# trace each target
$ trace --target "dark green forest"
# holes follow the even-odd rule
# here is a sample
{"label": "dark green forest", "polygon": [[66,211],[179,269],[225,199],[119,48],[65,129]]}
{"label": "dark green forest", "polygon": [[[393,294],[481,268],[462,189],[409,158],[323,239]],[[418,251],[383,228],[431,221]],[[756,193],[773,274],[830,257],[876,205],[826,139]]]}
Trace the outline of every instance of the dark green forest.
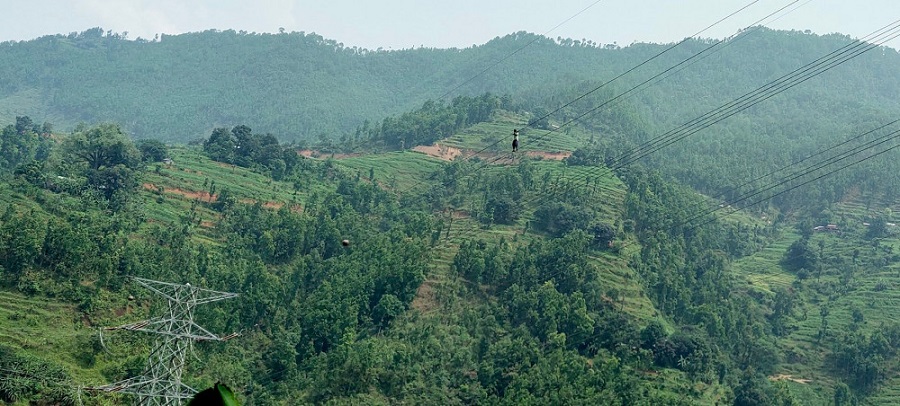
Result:
{"label": "dark green forest", "polygon": [[[885,153],[825,176],[831,165],[785,181],[779,170],[846,140],[846,149],[896,130],[891,126],[854,139],[897,118],[900,63],[896,50],[879,48],[643,159],[621,164],[636,146],[851,41],[846,37],[759,29],[665,81],[595,112],[593,108],[713,42],[692,39],[618,83],[601,83],[662,50],[663,45],[612,46],[517,33],[463,50],[414,49],[390,51],[349,48],[311,33],[254,34],[210,31],[141,41],[94,29],[0,46],[0,112],[9,116],[0,136],[0,401],[11,404],[119,404],[129,397],[81,389],[125,379],[145,371],[152,335],[101,329],[149,318],[164,310],[163,300],[129,280],[133,275],[239,293],[239,298],[198,306],[195,320],[210,331],[235,338],[225,342],[196,342],[189,353],[184,383],[200,390],[224,382],[242,404],[375,404],[824,405],[895,404],[900,401],[900,331],[895,311],[900,295],[900,212],[897,140],[864,151]],[[534,38],[512,64],[500,65],[461,87],[451,100],[438,100],[442,93]],[[464,151],[454,160],[440,159],[411,148],[432,145]],[[522,128],[522,153],[506,152],[511,128]],[[736,199],[770,185],[778,186],[744,202]]]}
{"label": "dark green forest", "polygon": [[[34,40],[0,44],[0,119],[10,124],[16,116],[28,116],[70,130],[79,122],[115,121],[134,137],[183,142],[207,137],[212,128],[242,124],[275,133],[284,141],[338,140],[368,120],[373,121],[414,109],[460,85],[454,95],[476,96],[488,92],[524,97],[533,106],[550,111],[566,99],[555,90],[579,85],[585,81],[604,82],[661,51],[667,45],[639,44],[623,47],[562,38],[550,39],[521,31],[466,49],[438,49],[422,48],[393,51],[360,49],[346,46],[313,33],[261,34],[216,30],[148,39],[129,39],[124,35],[95,28],[78,33],[45,36]],[[754,28],[748,33],[666,81],[635,96],[636,105],[651,123],[668,126],[687,120],[851,41],[841,35],[819,35]],[[900,81],[890,73],[900,58],[895,50],[884,47],[854,60],[841,69],[854,75],[830,72],[766,106],[746,113],[747,118],[724,133],[739,137],[751,131],[777,131],[789,137],[808,137],[809,132],[834,127],[820,119],[841,123],[850,118],[896,110]],[[620,92],[706,48],[713,40],[690,40],[614,84]],[[478,75],[487,66],[521,48],[514,59]]]}

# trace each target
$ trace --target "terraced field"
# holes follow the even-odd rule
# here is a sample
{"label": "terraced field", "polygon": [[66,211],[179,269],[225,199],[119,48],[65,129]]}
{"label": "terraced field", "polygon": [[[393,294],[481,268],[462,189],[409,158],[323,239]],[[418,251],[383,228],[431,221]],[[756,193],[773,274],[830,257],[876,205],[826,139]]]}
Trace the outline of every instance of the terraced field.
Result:
{"label": "terraced field", "polygon": [[505,153],[511,151],[512,129],[520,129],[520,151],[527,152],[557,153],[566,151],[570,152],[584,145],[591,135],[578,128],[555,128],[546,130],[527,127],[528,118],[514,113],[503,112],[494,120],[473,126],[440,142],[441,144],[461,149],[491,153]]}
{"label": "terraced field", "polygon": [[97,334],[85,325],[86,321],[81,319],[74,306],[45,297],[31,297],[7,291],[0,291],[0,343],[45,357],[64,366],[76,381],[92,381],[96,382],[100,380],[99,370],[90,368],[88,355],[83,347],[89,343],[91,334]]}
{"label": "terraced field", "polygon": [[405,193],[413,191],[419,192],[427,189],[431,185],[427,177],[445,164],[443,161],[420,153],[409,151],[381,154],[372,154],[338,160],[339,165],[347,168],[352,172],[358,172],[364,178],[368,178],[371,170],[376,182],[389,189]]}
{"label": "terraced field", "polygon": [[739,259],[733,263],[732,268],[735,275],[745,279],[750,287],[771,294],[777,289],[789,287],[796,277],[781,266],[781,262],[789,246],[801,236],[793,231],[785,231],[781,236],[770,243],[763,249],[755,254]]}
{"label": "terraced field", "polygon": [[[810,404],[831,404],[836,381],[828,363],[832,343],[839,335],[855,330],[868,335],[881,325],[900,322],[900,250],[900,239],[895,235],[882,238],[871,239],[866,236],[868,229],[861,223],[871,216],[883,211],[884,205],[868,207],[856,199],[836,205],[832,212],[840,232],[817,232],[810,235],[809,246],[817,255],[819,265],[810,271],[806,280],[801,280],[782,266],[781,261],[791,244],[802,237],[795,231],[784,232],[760,252],[737,261],[731,267],[735,275],[746,281],[751,290],[759,293],[771,301],[776,290],[796,292],[796,304],[789,324],[792,331],[777,342],[785,357],[775,376],[786,376],[785,383],[795,395]],[[863,404],[876,405],[889,405],[900,404],[900,376],[892,372],[874,392],[864,397]],[[855,325],[852,320],[855,311],[862,315],[863,322]],[[823,319],[828,325],[823,330]],[[896,365],[890,369],[896,371]]]}

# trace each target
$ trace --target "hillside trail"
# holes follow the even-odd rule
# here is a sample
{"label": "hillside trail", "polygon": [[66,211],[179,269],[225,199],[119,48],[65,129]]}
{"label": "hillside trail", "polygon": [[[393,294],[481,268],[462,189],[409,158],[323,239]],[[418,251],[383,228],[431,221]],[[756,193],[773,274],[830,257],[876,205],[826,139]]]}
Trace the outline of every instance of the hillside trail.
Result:
{"label": "hillside trail", "polygon": [[326,159],[330,157],[337,160],[349,158],[358,157],[365,154],[359,153],[329,153],[311,149],[302,149],[297,151],[298,154],[306,158]]}
{"label": "hillside trail", "polygon": [[[452,269],[453,263],[462,241],[459,237],[466,235],[466,232],[473,229],[473,220],[468,213],[461,211],[455,211],[450,214],[454,219],[449,224],[450,230],[444,230],[439,245],[442,249],[434,250],[435,254],[430,260],[428,273],[419,287],[411,304],[411,308],[419,311],[422,315],[432,317],[439,317],[459,306],[462,298],[458,296],[458,289],[463,285],[472,283],[461,277]],[[449,236],[445,233],[449,232]]]}
{"label": "hillside trail", "polygon": [[[412,148],[411,151],[417,152],[422,154],[449,162],[453,161],[460,157],[464,159],[469,159],[475,155],[474,150],[461,148],[450,146],[440,142],[437,142],[431,145],[420,145]],[[369,155],[364,153],[325,153],[317,150],[309,149],[296,150],[298,154],[306,158],[321,159],[332,158],[336,160],[359,157]],[[528,157],[547,160],[562,161],[573,154],[569,151],[555,151],[529,150],[527,151],[521,151]],[[496,158],[503,154],[494,152],[481,152],[476,155],[483,160]],[[508,158],[498,158],[493,163],[502,164],[509,164],[515,161]]]}
{"label": "hillside trail", "polygon": [[[464,150],[459,148],[446,145],[439,142],[428,146],[416,146],[411,150],[446,161],[453,161],[458,157],[462,156],[467,160],[475,153],[471,150]],[[531,150],[529,151],[523,151],[527,157],[538,158],[548,160],[563,160],[571,156],[571,152],[567,151],[552,152],[548,151]],[[497,153],[487,153],[483,152],[476,155],[483,159],[490,159],[502,155]],[[498,159],[495,163],[508,163],[509,159]]]}
{"label": "hillside trail", "polygon": [[774,375],[769,377],[769,380],[774,381],[788,380],[796,383],[805,384],[812,382],[812,379],[797,378],[791,375],[785,374]]}

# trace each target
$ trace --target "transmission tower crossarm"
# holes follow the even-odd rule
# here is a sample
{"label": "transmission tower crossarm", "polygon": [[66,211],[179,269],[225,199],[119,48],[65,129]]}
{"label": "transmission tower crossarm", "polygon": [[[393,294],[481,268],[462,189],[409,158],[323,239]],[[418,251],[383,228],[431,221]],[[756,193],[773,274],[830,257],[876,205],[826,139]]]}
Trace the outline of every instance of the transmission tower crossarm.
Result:
{"label": "transmission tower crossarm", "polygon": [[209,296],[197,298],[188,302],[194,305],[198,305],[212,302],[226,299],[235,298],[239,296],[238,294],[225,292],[220,292],[208,290],[202,290],[201,288],[200,292],[209,294]]}
{"label": "transmission tower crossarm", "polygon": [[198,325],[194,321],[184,320],[155,318],[110,328],[105,328],[108,330],[120,330],[139,331],[201,341],[222,341],[222,338]]}
{"label": "transmission tower crossarm", "polygon": [[107,385],[85,388],[90,390],[128,394],[136,396],[136,404],[145,405],[178,405],[195,395],[197,391],[181,382],[181,378],[186,362],[186,353],[193,348],[193,341],[223,341],[236,337],[240,333],[232,333],[222,337],[212,333],[194,322],[194,309],[197,305],[237,297],[235,293],[221,292],[192,286],[188,283],[181,284],[165,282],[133,277],[136,283],[166,298],[168,303],[165,315],[105,329],[116,330],[142,331],[158,335],[142,375]]}
{"label": "transmission tower crossarm", "polygon": [[[203,304],[226,299],[234,298],[239,296],[238,294],[229,292],[224,292],[201,288],[193,287],[189,284],[180,284],[156,281],[137,277],[132,277],[133,280],[142,286],[152,291],[165,297],[170,301],[187,303],[193,305]],[[186,300],[178,297],[178,292],[189,287],[192,294],[190,299]]]}

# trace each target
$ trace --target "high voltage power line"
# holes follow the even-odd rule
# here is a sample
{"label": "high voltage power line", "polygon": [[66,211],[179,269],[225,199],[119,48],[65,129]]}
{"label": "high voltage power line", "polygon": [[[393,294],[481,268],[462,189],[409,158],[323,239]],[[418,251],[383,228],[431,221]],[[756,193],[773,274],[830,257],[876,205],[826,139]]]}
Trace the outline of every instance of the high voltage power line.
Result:
{"label": "high voltage power line", "polygon": [[[540,35],[532,40],[508,54],[469,78],[446,92],[437,99],[441,100],[448,96],[463,86],[471,82],[507,60],[541,39]],[[559,28],[601,2],[603,0],[597,0],[542,34],[543,37]]]}
{"label": "high voltage power line", "polygon": [[[619,160],[621,166],[627,165],[659,150],[680,141],[689,136],[787,90],[844,63],[893,39],[900,35],[900,19],[884,27],[862,40],[857,40],[782,77],[740,97],[702,116],[690,121],[675,129],[661,135],[631,151],[626,152]],[[866,40],[871,40],[876,42],[867,44]]]}
{"label": "high voltage power line", "polygon": [[[731,209],[736,205],[776,188],[782,186],[857,155],[865,151],[896,140],[900,139],[900,130],[893,130],[887,134],[865,142],[846,151],[839,152],[788,174],[773,183],[765,184],[734,198],[727,200],[718,207],[712,208],[695,215],[670,227],[669,231],[688,225],[696,220],[700,220],[711,214],[728,209],[732,210],[728,215],[771,199],[778,196],[849,167],[896,149],[899,145],[891,147],[826,173],[813,179],[791,186],[786,189],[744,205]],[[744,184],[748,184],[784,171],[822,154],[900,122],[900,119],[897,119],[808,156],[797,162],[787,165]],[[530,203],[559,191],[559,185],[555,185],[551,191],[537,194],[534,198],[526,200]],[[713,218],[701,224],[692,226],[693,229],[716,220]],[[619,248],[627,247],[632,244],[627,244]],[[472,233],[475,228],[467,230]]]}
{"label": "high voltage power line", "polygon": [[[731,201],[728,206],[721,206],[679,222],[661,231],[670,232],[683,227],[693,230],[716,221],[717,217],[704,218],[711,214],[727,209],[731,209],[731,204],[735,203],[785,184],[790,181],[815,173],[819,170],[840,162],[853,156],[858,155],[864,151],[895,140],[900,140],[900,129],[896,129],[887,134],[867,142],[848,151],[837,153],[788,176],[776,183],[759,188],[756,192],[745,197]],[[760,198],[740,208],[736,208],[726,215],[731,215],[744,208],[751,207],[816,181],[894,150],[900,147],[900,143],[876,152],[865,155],[860,158],[801,182],[790,186],[771,195]],[[858,139],[875,131],[883,129],[900,121],[899,119],[852,138]],[[558,271],[542,276],[540,280],[547,281],[552,280],[561,275],[563,271]],[[585,340],[597,337],[601,332],[589,335]],[[620,246],[620,250],[629,246],[635,242]],[[704,220],[692,225],[697,220]],[[836,147],[846,143],[839,143]]]}
{"label": "high voltage power line", "polygon": [[[579,101],[651,62],[675,48],[685,43],[692,38],[700,35],[758,2],[760,0],[754,0],[722,18],[695,33],[676,43],[668,46],[656,54],[619,74],[613,78],[604,82],[585,93],[580,95],[563,105],[539,118],[530,120],[526,126],[530,127],[546,118]],[[504,140],[501,138],[495,142],[486,146],[481,149],[467,155],[460,161],[467,161],[492,148]],[[780,12],[799,1],[800,0],[794,0],[772,13],[758,20],[750,25],[755,25],[767,19]],[[655,78],[694,58],[703,53],[724,40],[722,40],[704,50],[699,53],[655,76],[651,79]],[[471,172],[475,172],[501,159],[504,155],[499,155],[493,159],[486,160]],[[425,180],[421,180],[406,189],[411,190],[425,182]],[[544,136],[548,136],[559,129],[555,129],[547,132]],[[564,127],[578,119],[576,118],[559,127]],[[533,141],[535,142],[541,138],[538,138]],[[623,96],[620,94],[617,98]]]}
{"label": "high voltage power line", "polygon": [[234,293],[215,291],[185,284],[163,282],[135,277],[134,281],[145,288],[167,299],[166,315],[107,329],[150,332],[159,336],[150,354],[148,362],[142,375],[106,385],[84,388],[91,391],[131,394],[136,397],[135,404],[144,405],[179,405],[184,400],[189,399],[196,394],[196,390],[182,383],[182,375],[186,362],[186,356],[194,341],[225,341],[238,335],[234,334],[221,337],[208,331],[194,322],[194,308],[199,305],[237,297]]}
{"label": "high voltage power line", "polygon": [[[893,23],[876,32],[874,37],[856,41],[784,76],[719,108],[686,123],[681,127],[666,133],[632,150],[622,154],[613,168],[605,174],[610,174],[648,155],[682,140],[725,119],[848,61],[880,45],[897,37],[896,27]],[[783,178],[780,182],[768,185],[755,193],[742,195],[743,201],[759,194],[847,159],[866,150],[896,139],[900,136],[900,131],[894,131],[885,136],[843,153],[833,155],[815,164],[810,165]],[[764,197],[744,207],[749,207],[820,179],[893,150],[900,145],[896,145],[862,158],[803,182],[789,187],[771,196]],[[854,140],[895,123],[895,121],[819,152],[800,161],[783,167],[760,178],[754,179],[751,183],[799,164],[813,157],[832,150]],[[725,208],[721,207],[689,219],[675,227],[681,227]],[[685,63],[683,62],[650,79],[653,80]],[[271,378],[285,371],[274,370],[264,377]],[[715,217],[705,223],[693,225],[694,229],[715,220]],[[592,174],[586,174],[578,179],[584,180]],[[865,40],[874,41],[876,44],[865,44]],[[796,1],[775,12],[776,13],[797,2]],[[485,164],[472,172],[476,172],[486,166]],[[550,193],[541,192],[537,197]],[[477,156],[477,152],[468,157]],[[649,83],[646,81],[637,86]]]}
{"label": "high voltage power line", "polygon": [[[856,40],[791,72],[705,114],[688,122],[620,155],[611,167],[601,171],[595,176],[608,176],[620,169],[648,155],[682,140],[744,110],[798,85],[818,75],[836,67],[895,38],[900,36],[900,19],[875,31],[861,40]],[[525,202],[517,203],[523,205],[534,201],[548,192],[544,192]],[[587,180],[587,174],[575,179],[575,183]],[[873,43],[864,42],[867,40],[876,41]]]}
{"label": "high voltage power line", "polygon": [[862,40],[857,40],[791,72],[705,114],[619,155],[605,174],[609,174],[659,150],[680,141],[721,121],[800,84],[818,75],[836,67],[895,38],[900,36],[900,19],[866,36],[879,42],[867,43]]}
{"label": "high voltage power line", "polygon": [[[554,114],[595,92],[603,88],[613,82],[623,77],[656,59],[682,44],[714,27],[737,14],[748,8],[760,0],[754,0],[735,11],[695,33],[672,45],[664,49],[651,57],[627,70],[613,78],[603,83],[591,90],[577,97],[569,102],[546,114],[529,122],[528,125],[530,127],[536,123],[548,118]],[[780,11],[800,0],[796,0],[776,12]]]}

